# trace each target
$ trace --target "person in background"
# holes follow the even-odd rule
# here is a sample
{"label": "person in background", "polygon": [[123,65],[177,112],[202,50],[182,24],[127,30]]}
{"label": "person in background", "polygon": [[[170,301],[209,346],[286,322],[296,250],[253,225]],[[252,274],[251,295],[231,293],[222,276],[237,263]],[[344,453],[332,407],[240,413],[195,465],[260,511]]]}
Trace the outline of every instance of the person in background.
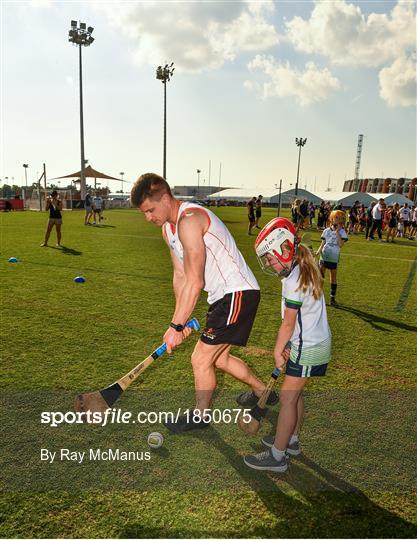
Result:
{"label": "person in background", "polygon": [[399,210],[399,221],[401,226],[402,232],[402,236],[406,237],[407,233],[411,220],[411,211],[409,207],[408,208],[408,203],[404,203],[402,207]]}
{"label": "person in background", "polygon": [[397,231],[398,224],[398,220],[399,204],[395,203],[394,205],[389,207],[385,213],[384,218],[386,222],[386,243],[390,242],[391,237],[391,243],[394,243],[394,237]]}
{"label": "person in background", "polygon": [[58,193],[55,189],[51,194],[51,197],[48,198],[46,202],[46,211],[49,211],[49,217],[45,234],[44,242],[41,245],[41,247],[48,247],[48,241],[53,227],[55,226],[56,229],[57,241],[56,247],[61,247],[61,237],[62,215],[61,213],[62,209],[62,201],[58,198]]}
{"label": "person in background", "polygon": [[303,220],[303,218],[300,211],[300,201],[299,199],[295,199],[292,204],[291,209],[292,221],[296,227],[298,229]]}
{"label": "person in background", "polygon": [[304,199],[300,205],[301,222],[299,226],[300,230],[305,228],[308,216],[308,200]]}
{"label": "person in background", "polygon": [[366,226],[365,239],[368,240],[370,232],[372,228],[373,224],[373,214],[372,214],[374,206],[377,204],[374,200],[367,209],[366,212]]}
{"label": "person in background", "polygon": [[318,211],[317,226],[317,230],[324,230],[326,223],[326,213],[325,202],[321,201]]}
{"label": "person in background", "polygon": [[358,230],[359,220],[358,212],[359,214],[359,201],[355,201],[355,202],[349,211],[349,225],[348,234],[357,234]]}
{"label": "person in background", "polygon": [[340,210],[331,211],[330,218],[330,227],[324,230],[321,237],[322,241],[316,255],[320,257],[319,264],[322,276],[324,280],[326,268],[330,270],[331,295],[330,300],[330,305],[336,305],[337,277],[337,271],[340,254],[340,250],[348,239],[347,234],[345,230],[346,216],[344,212]]}
{"label": "person in background", "polygon": [[374,236],[375,231],[377,231],[378,237],[380,242],[382,242],[382,226],[383,214],[385,207],[384,199],[380,198],[377,204],[375,204],[372,210],[372,214],[373,224],[369,236],[367,240],[372,241],[375,239]]}
{"label": "person in background", "polygon": [[364,204],[361,204],[359,210],[358,214],[359,224],[358,230],[360,233],[364,232],[364,230],[366,226],[367,221],[366,220],[366,209]]}
{"label": "person in background", "polygon": [[261,227],[259,225],[259,221],[261,217],[262,213],[262,202],[263,196],[261,195],[259,195],[255,202],[256,210],[256,217],[255,226],[257,229],[261,229]]}
{"label": "person in background", "polygon": [[256,197],[254,196],[249,200],[247,204],[248,216],[248,222],[249,220],[248,227],[248,235],[251,235],[251,230],[255,227],[256,219],[255,215]]}
{"label": "person in background", "polygon": [[93,213],[93,209],[92,205],[93,203],[92,197],[90,192],[87,192],[85,200],[85,218],[84,225],[91,225],[91,220]]}
{"label": "person in background", "polygon": [[409,238],[410,240],[414,240],[416,239],[417,231],[417,208],[415,205],[411,210],[411,220]]}
{"label": "person in background", "polygon": [[100,223],[103,204],[103,200],[101,196],[100,195],[96,195],[93,199],[93,207],[94,219],[93,224],[94,226],[97,222]]}
{"label": "person in background", "polygon": [[309,222],[310,228],[312,227],[315,219],[316,206],[315,208],[315,206],[311,201],[308,206]]}

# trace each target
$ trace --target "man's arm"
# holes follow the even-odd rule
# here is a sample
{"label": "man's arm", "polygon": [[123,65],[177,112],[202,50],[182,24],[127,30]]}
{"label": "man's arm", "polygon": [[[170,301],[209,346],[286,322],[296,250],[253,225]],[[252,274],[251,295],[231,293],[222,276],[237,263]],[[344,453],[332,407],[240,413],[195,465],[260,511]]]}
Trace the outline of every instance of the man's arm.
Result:
{"label": "man's arm", "polygon": [[[174,263],[174,289],[176,297],[176,305],[172,320],[176,324],[184,325],[192,313],[204,286],[204,273],[206,257],[206,251],[203,237],[208,225],[208,217],[204,214],[198,211],[193,212],[191,211],[182,216],[178,224],[178,235],[183,247],[183,272],[182,274],[178,262],[173,259]],[[169,328],[164,335],[164,341],[167,345],[168,352],[180,344],[185,337],[182,332],[177,332],[174,328]]]}

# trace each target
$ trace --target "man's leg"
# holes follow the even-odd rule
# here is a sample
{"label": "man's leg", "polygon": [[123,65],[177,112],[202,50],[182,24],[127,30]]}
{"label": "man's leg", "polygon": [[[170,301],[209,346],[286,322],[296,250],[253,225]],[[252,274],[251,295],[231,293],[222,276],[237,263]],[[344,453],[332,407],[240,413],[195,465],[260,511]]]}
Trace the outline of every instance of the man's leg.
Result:
{"label": "man's leg", "polygon": [[61,242],[61,224],[56,224],[57,243],[58,246],[60,246]]}
{"label": "man's leg", "polygon": [[230,345],[229,347],[218,356],[215,362],[215,367],[218,368],[234,377],[236,379],[250,386],[253,391],[256,395],[260,396],[265,388],[265,384],[256,377],[244,361],[237,357],[230,354]]}

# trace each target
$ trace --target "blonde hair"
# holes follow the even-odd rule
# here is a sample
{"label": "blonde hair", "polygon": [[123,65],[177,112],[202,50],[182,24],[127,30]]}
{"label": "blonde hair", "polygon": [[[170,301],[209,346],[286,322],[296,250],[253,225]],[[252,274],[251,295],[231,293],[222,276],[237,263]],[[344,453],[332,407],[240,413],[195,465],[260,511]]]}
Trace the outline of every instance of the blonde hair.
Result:
{"label": "blonde hair", "polygon": [[321,296],[323,292],[323,278],[310,249],[302,244],[299,243],[296,257],[299,267],[300,274],[298,291],[300,289],[305,293],[309,289],[310,289],[315,300],[318,300]]}

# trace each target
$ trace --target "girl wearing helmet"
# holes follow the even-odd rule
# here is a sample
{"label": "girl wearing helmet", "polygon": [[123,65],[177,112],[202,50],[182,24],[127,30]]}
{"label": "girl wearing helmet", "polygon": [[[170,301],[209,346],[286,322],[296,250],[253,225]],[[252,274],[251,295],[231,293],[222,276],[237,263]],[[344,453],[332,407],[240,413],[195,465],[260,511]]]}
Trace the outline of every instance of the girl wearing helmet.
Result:
{"label": "girl wearing helmet", "polygon": [[331,338],[323,292],[323,279],[309,247],[301,245],[294,226],[287,218],[275,218],[262,229],[257,238],[255,248],[261,267],[265,272],[282,278],[282,323],[279,329],[274,350],[275,366],[281,370],[286,366],[286,372],[280,394],[280,410],[276,433],[265,437],[262,441],[270,450],[259,454],[247,456],[243,459],[249,467],[260,470],[269,470],[277,472],[285,472],[288,467],[288,454],[297,455],[301,452],[298,436],[304,414],[303,388],[310,377],[324,376],[330,359]]}
{"label": "girl wearing helmet", "polygon": [[320,257],[319,262],[320,268],[323,278],[325,277],[326,268],[330,270],[331,295],[330,300],[331,305],[336,305],[337,275],[337,268],[340,255],[340,251],[346,241],[348,241],[348,237],[345,230],[346,216],[342,210],[335,210],[330,213],[330,226],[323,231],[321,237],[322,242],[316,254]]}

